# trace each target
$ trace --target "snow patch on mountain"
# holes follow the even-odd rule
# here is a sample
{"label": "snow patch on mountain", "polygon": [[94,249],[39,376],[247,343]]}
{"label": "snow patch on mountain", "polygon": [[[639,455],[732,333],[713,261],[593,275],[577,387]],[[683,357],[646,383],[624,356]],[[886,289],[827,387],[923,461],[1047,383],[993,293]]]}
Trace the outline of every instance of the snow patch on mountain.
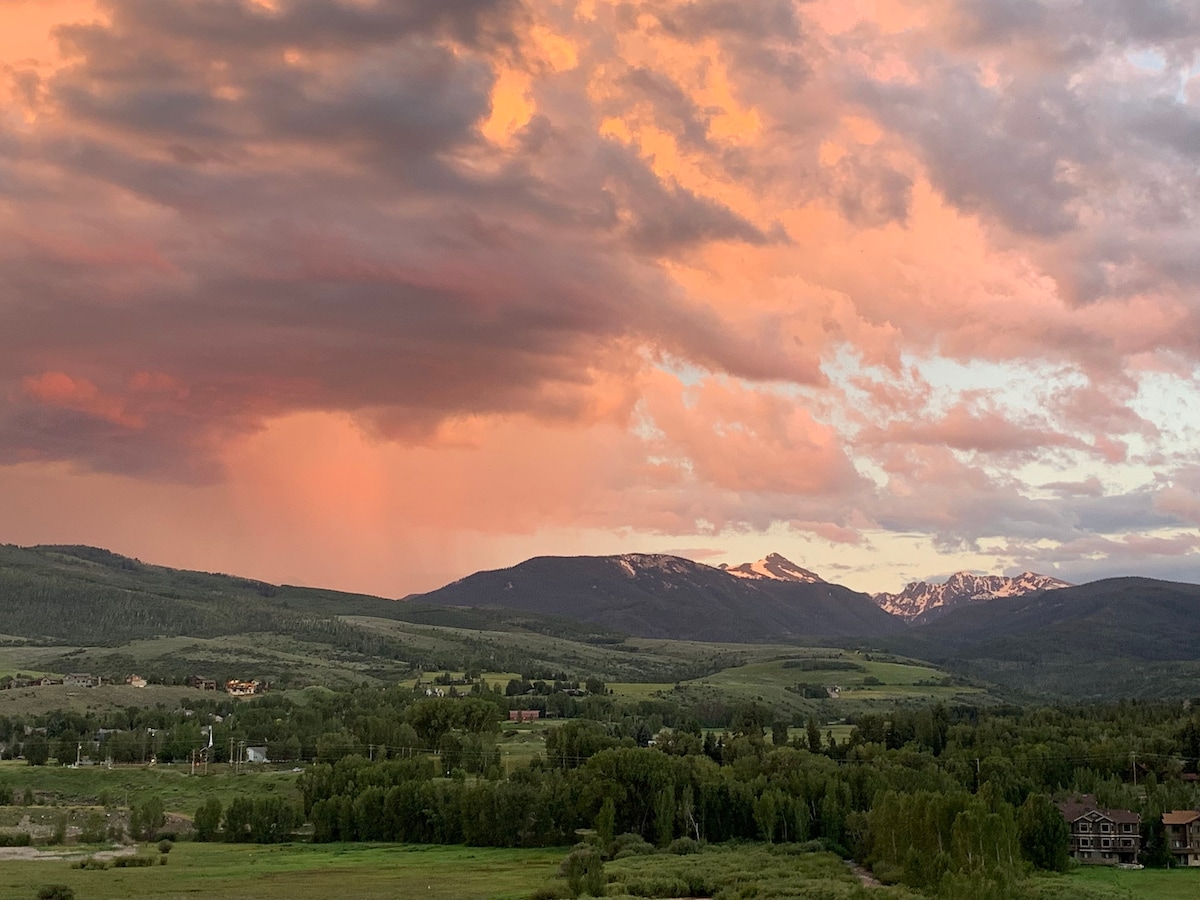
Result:
{"label": "snow patch on mountain", "polygon": [[873,599],[881,608],[910,622],[924,622],[940,616],[956,606],[972,602],[1020,596],[1038,591],[1056,589],[1071,586],[1068,582],[1031,572],[1026,572],[1014,577],[995,575],[977,575],[966,572],[959,572],[950,576],[946,582],[938,584],[921,581],[909,583],[901,593],[880,593],[873,595]]}
{"label": "snow patch on mountain", "polygon": [[814,573],[799,566],[777,553],[771,553],[765,558],[752,563],[744,563],[733,567],[723,564],[719,567],[728,574],[738,578],[756,580],[772,580],[811,583],[824,583],[824,579]]}
{"label": "snow patch on mountain", "polygon": [[686,575],[699,564],[681,558],[663,554],[624,554],[608,558],[621,569],[627,577],[634,578],[644,573]]}

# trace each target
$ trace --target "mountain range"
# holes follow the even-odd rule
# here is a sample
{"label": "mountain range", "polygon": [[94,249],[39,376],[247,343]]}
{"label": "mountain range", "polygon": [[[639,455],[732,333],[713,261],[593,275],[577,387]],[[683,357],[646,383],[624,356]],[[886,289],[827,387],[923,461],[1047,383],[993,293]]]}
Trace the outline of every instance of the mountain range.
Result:
{"label": "mountain range", "polygon": [[[755,562],[712,567],[680,557],[658,554],[629,554],[605,557],[538,557],[506,569],[476,573],[437,590],[408,598],[435,605],[490,607],[561,616],[650,637],[668,637],[698,640],[766,640],[804,635],[877,635],[898,632],[897,622],[923,625],[966,603],[1015,597],[1069,586],[1065,581],[1028,572],[1015,577],[958,572],[942,583],[912,582],[899,594],[881,593],[869,596],[832,583],[774,552]],[[871,604],[889,616],[878,616]]]}
{"label": "mountain range", "polygon": [[1071,587],[1070,583],[1052,577],[1026,572],[1014,577],[995,575],[977,575],[966,572],[956,572],[943,583],[911,582],[899,593],[876,593],[872,598],[881,608],[914,624],[923,624],[933,620],[966,603],[1022,596],[1040,591]]}
{"label": "mountain range", "polygon": [[[604,657],[608,672],[629,668],[620,660],[646,656],[626,636],[733,643],[747,642],[870,647],[933,662],[947,669],[1049,698],[1166,697],[1193,696],[1200,677],[1200,585],[1117,577],[1075,586],[1027,575],[1004,579],[959,575],[938,586],[916,583],[897,595],[873,598],[833,583],[774,554],[756,562],[721,569],[668,555],[632,554],[604,557],[538,557],[507,569],[476,573],[435,591],[400,601],[149,565],[96,548],[74,546],[0,547],[0,642],[61,649],[54,671],[132,668],[131,646],[159,672],[242,672],[249,666],[271,678],[285,678],[295,668],[296,652],[307,653],[326,678],[393,677],[417,664],[427,669],[459,665],[465,653],[482,665],[518,667],[534,660],[597,659],[597,646],[621,649]],[[904,618],[880,607],[908,594]]]}

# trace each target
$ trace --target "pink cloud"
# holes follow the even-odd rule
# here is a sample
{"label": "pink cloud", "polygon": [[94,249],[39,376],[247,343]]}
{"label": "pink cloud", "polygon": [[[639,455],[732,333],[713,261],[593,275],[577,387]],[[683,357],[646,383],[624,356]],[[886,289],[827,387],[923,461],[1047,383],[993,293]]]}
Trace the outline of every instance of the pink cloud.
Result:
{"label": "pink cloud", "polygon": [[[1200,38],[1200,18],[1178,5],[1157,17],[1139,8],[1055,12],[1045,3],[642,2],[631,5],[413,2],[165,4],[154,0],[3,4],[13,26],[0,35],[0,94],[15,110],[0,127],[0,465],[33,459],[109,476],[228,488],[361,534],[398,515],[442,533],[531,534],[545,528],[635,529],[684,536],[785,526],[835,544],[865,546],[866,531],[918,532],[949,547],[997,535],[1070,542],[1196,521],[1184,485],[1106,493],[1088,466],[1117,466],[1128,484],[1185,467],[1190,452],[1141,394],[1148,371],[1191,373],[1200,362],[1194,114],[1156,79],[1132,75],[1122,61],[1131,48],[1155,47],[1169,60],[1184,59]],[[1045,376],[1033,389],[936,383],[928,369],[942,361]],[[1045,481],[1066,485],[1060,504],[1034,499]],[[1037,461],[1044,467],[1031,484],[1013,466]]]}

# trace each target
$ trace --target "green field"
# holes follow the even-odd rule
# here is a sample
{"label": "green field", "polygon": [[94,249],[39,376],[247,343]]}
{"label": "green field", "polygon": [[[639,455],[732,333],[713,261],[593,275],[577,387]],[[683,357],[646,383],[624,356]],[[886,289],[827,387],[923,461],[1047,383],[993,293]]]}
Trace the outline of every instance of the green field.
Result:
{"label": "green field", "polygon": [[[252,770],[236,775],[230,774],[228,765],[212,765],[209,775],[190,775],[188,765],[158,766],[120,766],[109,769],[102,766],[77,768],[58,766],[28,766],[21,762],[6,761],[0,764],[0,782],[13,788],[18,798],[28,789],[34,791],[38,806],[57,804],[69,806],[96,806],[107,800],[111,806],[126,808],[153,796],[161,799],[167,812],[191,815],[205,798],[216,795],[225,805],[235,796],[272,794],[298,801],[297,776],[293,771]],[[16,811],[22,807],[0,807],[0,811]]]}
{"label": "green field", "polygon": [[1113,898],[1131,898],[1135,900],[1195,900],[1200,897],[1200,868],[1162,870],[1158,869],[1126,870],[1104,867],[1090,867],[1082,869],[1070,876],[1072,880],[1096,890],[1103,889],[1110,891]]}
{"label": "green field", "polygon": [[[80,900],[171,900],[182,897],[220,898],[224,900],[327,900],[332,897],[352,897],[356,900],[394,900],[398,898],[425,898],[431,900],[522,900],[553,877],[563,850],[499,850],[440,846],[294,845],[263,846],[183,843],[176,844],[165,866],[88,871],[75,869],[63,858],[5,862],[0,850],[0,900],[32,900],[41,884],[60,883],[72,887]],[[151,847],[140,852],[158,855]]]}

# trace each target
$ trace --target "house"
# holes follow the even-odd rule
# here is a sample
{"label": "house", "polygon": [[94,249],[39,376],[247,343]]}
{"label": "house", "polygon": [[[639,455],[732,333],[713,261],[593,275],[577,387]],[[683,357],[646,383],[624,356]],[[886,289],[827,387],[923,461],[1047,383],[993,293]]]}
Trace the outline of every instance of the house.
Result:
{"label": "house", "polygon": [[1178,866],[1200,866],[1200,812],[1191,810],[1164,812],[1162,820],[1167,848]]}
{"label": "house", "polygon": [[518,710],[510,710],[508,715],[509,721],[518,722],[524,722],[538,720],[541,716],[540,710],[536,709],[522,709]]}
{"label": "house", "polygon": [[256,680],[247,681],[234,679],[227,681],[225,687],[227,693],[232,696],[251,696],[260,693],[263,688],[262,684]]}
{"label": "house", "polygon": [[244,748],[246,753],[245,760],[248,763],[265,763],[269,762],[267,755],[267,746],[262,746],[248,747]]}
{"label": "house", "polygon": [[65,686],[90,688],[98,686],[101,682],[100,678],[89,673],[70,673],[65,676],[62,682]]}
{"label": "house", "polygon": [[137,688],[146,688],[148,683],[144,677],[136,674],[131,674],[125,679],[125,683],[130,686]]}
{"label": "house", "polygon": [[186,679],[186,686],[201,690],[217,690],[217,683],[215,679],[210,679],[199,676],[193,675]]}
{"label": "house", "polygon": [[1088,864],[1111,865],[1136,862],[1141,846],[1140,827],[1141,819],[1139,814],[1126,810],[1100,809],[1094,796],[1084,795],[1057,804],[1070,828],[1070,855],[1081,863]]}

